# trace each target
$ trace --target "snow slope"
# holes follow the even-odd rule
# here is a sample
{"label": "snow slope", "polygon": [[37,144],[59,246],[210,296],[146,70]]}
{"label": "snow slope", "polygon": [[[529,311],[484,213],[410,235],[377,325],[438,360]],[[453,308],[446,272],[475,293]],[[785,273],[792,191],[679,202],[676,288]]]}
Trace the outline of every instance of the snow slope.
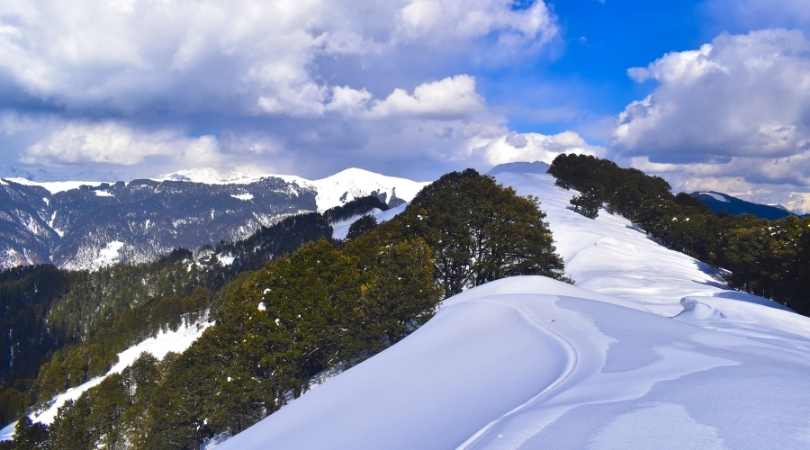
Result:
{"label": "snow slope", "polygon": [[[104,375],[92,378],[83,384],[69,389],[53,398],[44,409],[36,411],[29,415],[31,421],[48,424],[52,423],[61,407],[69,400],[76,400],[85,392],[101,383],[106,377],[121,372],[135,362],[143,352],[149,353],[158,359],[163,359],[169,352],[182,353],[214,323],[205,319],[195,322],[182,324],[175,330],[165,330],[123,351],[117,355],[118,359],[117,363]],[[8,440],[13,438],[16,422],[15,422],[0,430],[0,441]]]}
{"label": "snow slope", "polygon": [[519,277],[500,280],[468,291],[445,301],[435,317],[400,343],[323,384],[247,430],[221,444],[218,449],[294,448],[299,449],[594,449],[810,449],[810,320],[763,299],[727,289],[701,262],[657,245],[623,219],[603,212],[594,222],[565,208],[572,193],[558,189],[549,175],[501,173],[497,179],[522,193],[539,196],[575,287],[542,277]]}
{"label": "snow slope", "polygon": [[342,240],[346,239],[350,228],[353,223],[364,216],[369,215],[373,217],[377,220],[377,223],[387,222],[406,210],[407,204],[401,204],[401,205],[391,208],[385,211],[375,208],[371,211],[367,213],[352,217],[348,219],[331,224],[333,230],[332,239]]}
{"label": "snow slope", "polygon": [[390,202],[392,198],[398,198],[407,202],[411,201],[416,195],[429,182],[417,182],[409,179],[387,176],[356,168],[349,168],[328,177],[316,180],[311,182],[318,194],[316,200],[319,211],[324,211],[333,207],[341,205],[355,198],[369,195],[375,193],[386,195],[386,202]]}
{"label": "snow slope", "polygon": [[60,181],[40,182],[32,181],[24,178],[16,177],[6,179],[9,181],[19,184],[29,186],[38,186],[43,188],[52,194],[77,189],[83,186],[96,187],[104,183],[103,182],[95,181]]}

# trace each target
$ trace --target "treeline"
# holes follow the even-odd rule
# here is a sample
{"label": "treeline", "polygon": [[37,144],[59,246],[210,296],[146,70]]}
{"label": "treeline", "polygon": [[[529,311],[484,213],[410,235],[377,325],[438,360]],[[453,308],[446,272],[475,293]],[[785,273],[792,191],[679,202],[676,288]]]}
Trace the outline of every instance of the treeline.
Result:
{"label": "treeline", "polygon": [[502,277],[521,274],[540,274],[562,279],[563,263],[555,253],[550,233],[536,199],[523,198],[472,170],[448,174],[421,192],[404,213],[384,224],[368,224],[343,243],[320,238],[285,256],[274,260],[255,271],[242,273],[208,298],[215,324],[182,355],[172,355],[159,362],[146,355],[131,369],[110,378],[59,410],[57,419],[49,429],[21,421],[19,434],[27,437],[13,446],[36,440],[38,448],[82,449],[91,448],[196,449],[209,440],[239,432],[307,390],[315,379],[346,369],[399,341],[432,316],[439,301],[447,295]]}
{"label": "treeline", "polygon": [[561,187],[577,189],[581,193],[572,199],[572,208],[594,218],[600,206],[622,215],[641,227],[654,239],[668,247],[729,271],[728,282],[733,287],[780,302],[805,315],[810,314],[810,219],[793,217],[777,220],[767,220],[749,216],[735,216],[717,215],[687,194],[672,195],[670,186],[661,178],[647,175],[636,169],[621,168],[613,162],[583,155],[561,155],[555,159],[549,170]]}

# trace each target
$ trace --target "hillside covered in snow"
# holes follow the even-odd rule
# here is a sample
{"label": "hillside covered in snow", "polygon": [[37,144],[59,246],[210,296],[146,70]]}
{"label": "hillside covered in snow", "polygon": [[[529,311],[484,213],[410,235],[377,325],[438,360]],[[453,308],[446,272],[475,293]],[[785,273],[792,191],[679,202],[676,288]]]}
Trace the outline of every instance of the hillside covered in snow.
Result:
{"label": "hillside covered in snow", "polygon": [[298,449],[518,449],[801,449],[810,447],[810,426],[806,419],[810,410],[810,320],[768,300],[727,288],[712,267],[656,244],[624,218],[602,212],[594,221],[568,210],[572,192],[559,189],[551,176],[537,173],[500,172],[496,178],[524,195],[537,195],[551,227],[557,248],[576,286],[542,277],[515,277],[492,282],[445,300],[436,316],[398,344],[324,383],[240,434],[218,445],[217,449],[293,448]]}
{"label": "hillside covered in snow", "polygon": [[390,206],[396,206],[412,199],[425,183],[381,175],[360,169],[351,168],[325,178],[310,180],[295,176],[275,175],[250,176],[238,174],[222,175],[210,169],[180,171],[159,178],[112,183],[76,181],[52,182],[35,182],[22,178],[0,179],[0,269],[24,265],[51,263],[67,269],[96,269],[120,262],[137,263],[152,261],[176,248],[195,249],[223,241],[241,240],[287,216],[316,211],[321,212],[363,196],[375,195]]}

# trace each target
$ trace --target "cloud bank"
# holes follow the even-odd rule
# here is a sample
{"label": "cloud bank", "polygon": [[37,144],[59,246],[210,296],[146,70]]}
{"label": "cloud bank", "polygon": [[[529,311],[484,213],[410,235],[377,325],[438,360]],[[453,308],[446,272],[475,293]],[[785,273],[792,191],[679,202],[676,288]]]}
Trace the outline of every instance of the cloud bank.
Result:
{"label": "cloud bank", "polygon": [[466,142],[477,133],[498,129],[506,135],[505,118],[491,111],[478,87],[475,71],[529,61],[560,35],[556,19],[544,1],[525,2],[518,8],[509,0],[394,0],[389,2],[332,0],[217,1],[213,0],[78,0],[70,3],[54,0],[11,0],[0,3],[0,106],[4,120],[37,124],[29,127],[5,127],[0,137],[8,160],[51,166],[64,173],[82,164],[87,168],[123,167],[136,174],[179,168],[196,163],[254,163],[272,170],[291,170],[312,175],[354,164],[418,168],[424,159],[439,167],[467,152]]}

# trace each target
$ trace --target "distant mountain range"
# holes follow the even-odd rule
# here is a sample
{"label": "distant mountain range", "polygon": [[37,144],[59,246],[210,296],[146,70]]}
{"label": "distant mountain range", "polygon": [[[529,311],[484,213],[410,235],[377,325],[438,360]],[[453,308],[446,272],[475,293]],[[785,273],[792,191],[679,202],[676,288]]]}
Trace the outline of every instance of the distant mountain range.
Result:
{"label": "distant mountain range", "polygon": [[773,220],[795,215],[797,215],[783,207],[753,203],[722,193],[711,191],[703,191],[690,194],[714,212],[719,214],[738,215],[749,214],[760,218]]}
{"label": "distant mountain range", "polygon": [[179,247],[194,249],[219,242],[245,239],[261,227],[270,225],[289,215],[329,209],[361,196],[376,195],[391,207],[412,199],[425,183],[387,176],[352,168],[322,179],[312,180],[286,175],[246,176],[238,174],[222,177],[212,170],[190,170],[178,172],[156,179],[142,179],[125,182],[36,182],[23,178],[0,178],[0,269],[23,265],[50,263],[69,269],[95,269],[118,262],[140,263],[150,261]]}

